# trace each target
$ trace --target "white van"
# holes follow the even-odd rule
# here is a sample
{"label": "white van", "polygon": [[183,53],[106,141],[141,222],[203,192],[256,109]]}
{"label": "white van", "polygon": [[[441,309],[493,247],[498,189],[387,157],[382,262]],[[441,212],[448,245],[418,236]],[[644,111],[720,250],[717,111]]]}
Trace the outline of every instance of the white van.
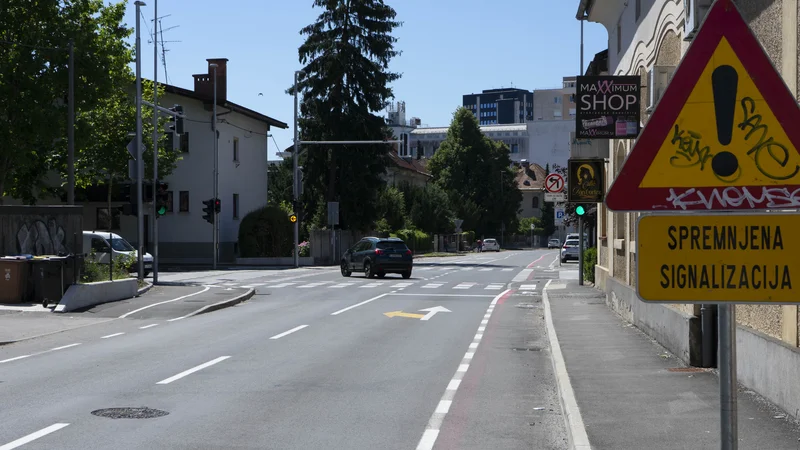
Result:
{"label": "white van", "polygon": [[[115,261],[123,255],[137,258],[138,254],[136,249],[126,240],[122,237],[114,233],[98,231],[83,231],[83,246],[85,257],[88,259],[92,258],[92,253],[96,254],[92,260],[100,264],[109,264],[109,248],[111,248],[114,255]],[[144,271],[144,276],[147,277],[152,270],[153,258],[148,252],[143,255]],[[132,267],[132,271],[135,271],[137,267],[135,263]]]}

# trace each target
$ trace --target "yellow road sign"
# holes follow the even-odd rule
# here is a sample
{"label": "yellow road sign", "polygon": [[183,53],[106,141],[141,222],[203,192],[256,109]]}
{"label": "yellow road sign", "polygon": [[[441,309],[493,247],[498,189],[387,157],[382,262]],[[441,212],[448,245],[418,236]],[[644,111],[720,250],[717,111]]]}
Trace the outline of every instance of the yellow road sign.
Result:
{"label": "yellow road sign", "polygon": [[638,220],[636,228],[637,292],[642,301],[666,303],[749,303],[794,304],[800,303],[800,297],[791,289],[800,279],[800,218],[798,214],[773,213],[752,215],[719,213],[703,215],[645,215]]}
{"label": "yellow road sign", "polygon": [[297,216],[295,214],[291,214],[289,218],[291,220],[289,221],[293,223],[297,222]]}
{"label": "yellow road sign", "polygon": [[[674,123],[671,131],[664,140],[652,164],[645,174],[640,186],[645,188],[664,187],[706,187],[800,185],[800,156],[772,109],[740,61],[727,39],[723,37]],[[720,84],[731,89],[729,101],[723,103],[720,98]],[[720,128],[728,130],[723,137],[717,136]],[[719,123],[714,118],[722,119],[728,112],[725,123]],[[722,106],[726,111],[718,111]]]}
{"label": "yellow road sign", "polygon": [[419,319],[423,318],[426,315],[422,314],[408,313],[401,311],[394,311],[390,312],[382,313],[386,316],[391,318],[394,317],[399,317]]}

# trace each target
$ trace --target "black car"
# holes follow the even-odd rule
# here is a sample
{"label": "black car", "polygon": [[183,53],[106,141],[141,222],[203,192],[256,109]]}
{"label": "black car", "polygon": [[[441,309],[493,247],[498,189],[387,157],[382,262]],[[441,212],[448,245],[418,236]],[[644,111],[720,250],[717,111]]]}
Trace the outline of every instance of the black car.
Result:
{"label": "black car", "polygon": [[405,280],[411,277],[413,262],[413,256],[411,251],[400,238],[387,238],[365,237],[345,252],[341,260],[341,272],[344,277],[348,277],[354,272],[363,272],[368,279],[377,276],[382,279],[388,273],[400,273]]}

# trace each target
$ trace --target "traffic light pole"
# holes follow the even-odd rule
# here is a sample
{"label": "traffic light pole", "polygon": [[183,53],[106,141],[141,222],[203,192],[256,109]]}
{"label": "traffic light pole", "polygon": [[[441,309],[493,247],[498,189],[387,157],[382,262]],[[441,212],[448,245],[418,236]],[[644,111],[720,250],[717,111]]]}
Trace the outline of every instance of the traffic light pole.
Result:
{"label": "traffic light pole", "polygon": [[140,9],[145,3],[141,1],[136,1],[136,37],[135,41],[136,59],[136,151],[137,183],[136,195],[137,201],[137,245],[138,249],[137,256],[137,265],[138,279],[143,281],[144,269],[143,255],[144,251],[144,229],[143,186],[143,171],[144,167],[143,160],[142,119],[141,115],[142,103],[141,68],[141,53],[140,20],[141,16]]}
{"label": "traffic light pole", "polygon": [[[295,71],[294,78],[294,140],[293,163],[293,209],[297,207],[299,197],[298,174],[299,146],[298,117],[298,87],[297,83],[299,71]],[[294,263],[295,268],[299,268],[299,220],[296,220],[293,225]],[[297,210],[293,212],[297,215]]]}
{"label": "traffic light pole", "polygon": [[584,246],[583,225],[583,221],[582,216],[578,216],[578,223],[579,245],[578,272],[578,284],[583,286],[584,282],[584,271],[583,267],[584,257]]}
{"label": "traffic light pole", "polygon": [[[155,105],[158,105],[158,35],[157,30],[154,33],[154,76],[153,80],[154,90],[153,131],[153,174],[152,178],[154,199],[153,204],[152,224],[153,232],[153,249],[152,276],[153,284],[158,283],[158,268],[159,254],[158,245],[159,241],[158,232],[158,216],[156,196],[156,189],[158,185],[158,117],[159,113]],[[154,0],[154,22],[156,29],[158,26],[158,0]]]}

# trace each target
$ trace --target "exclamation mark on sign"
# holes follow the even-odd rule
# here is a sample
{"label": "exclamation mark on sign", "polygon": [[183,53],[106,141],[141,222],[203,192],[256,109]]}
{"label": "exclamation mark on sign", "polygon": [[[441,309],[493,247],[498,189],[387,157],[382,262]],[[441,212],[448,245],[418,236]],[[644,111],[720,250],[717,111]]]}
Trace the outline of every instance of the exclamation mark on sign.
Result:
{"label": "exclamation mark on sign", "polygon": [[[733,133],[736,98],[738,85],[738,74],[733,66],[723,65],[716,68],[712,74],[712,88],[714,100],[717,132],[719,143],[726,147],[731,142]],[[738,160],[735,154],[728,151],[721,151],[713,157],[711,166],[714,173],[719,177],[729,177],[735,174],[739,168]]]}

